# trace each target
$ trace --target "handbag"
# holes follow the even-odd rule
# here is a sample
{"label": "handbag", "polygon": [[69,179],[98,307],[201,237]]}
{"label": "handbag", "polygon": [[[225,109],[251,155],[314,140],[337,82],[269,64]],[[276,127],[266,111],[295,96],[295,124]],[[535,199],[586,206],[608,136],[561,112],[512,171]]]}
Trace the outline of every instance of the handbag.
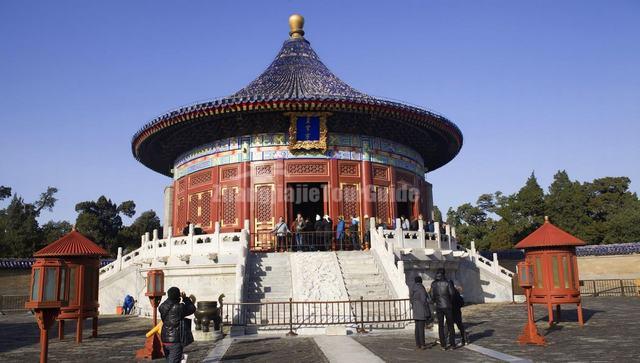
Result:
{"label": "handbag", "polygon": [[191,328],[191,319],[185,318],[183,318],[180,323],[180,340],[181,344],[185,347],[193,343],[194,339],[193,334]]}

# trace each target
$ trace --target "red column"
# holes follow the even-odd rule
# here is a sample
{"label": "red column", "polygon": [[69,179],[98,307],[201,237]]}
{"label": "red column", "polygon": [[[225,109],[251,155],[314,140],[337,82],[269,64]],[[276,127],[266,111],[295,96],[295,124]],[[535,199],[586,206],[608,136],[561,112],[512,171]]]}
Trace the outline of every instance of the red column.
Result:
{"label": "red column", "polygon": [[370,162],[366,161],[362,161],[361,166],[361,171],[362,179],[361,183],[362,187],[362,204],[363,214],[373,218],[374,213],[372,195],[372,173],[371,166]]}
{"label": "red column", "polygon": [[389,167],[390,177],[389,195],[389,199],[391,210],[391,215],[392,223],[394,223],[396,218],[398,218],[397,206],[396,199],[396,172],[394,167]]}
{"label": "red column", "polygon": [[276,197],[275,210],[275,223],[277,223],[279,217],[284,217],[286,212],[285,207],[285,189],[286,187],[284,174],[285,172],[285,160],[276,160],[274,164],[275,170],[274,178],[275,186]]}
{"label": "red column", "polygon": [[331,159],[329,162],[329,175],[330,179],[329,186],[329,211],[326,213],[335,221],[340,211],[338,197],[340,194],[340,188],[338,172],[338,159]]}
{"label": "red column", "polygon": [[243,198],[242,203],[242,207],[240,224],[242,229],[244,226],[244,220],[249,218],[251,226],[251,216],[250,201],[252,197],[251,184],[251,171],[249,162],[242,162],[241,167],[241,198]]}

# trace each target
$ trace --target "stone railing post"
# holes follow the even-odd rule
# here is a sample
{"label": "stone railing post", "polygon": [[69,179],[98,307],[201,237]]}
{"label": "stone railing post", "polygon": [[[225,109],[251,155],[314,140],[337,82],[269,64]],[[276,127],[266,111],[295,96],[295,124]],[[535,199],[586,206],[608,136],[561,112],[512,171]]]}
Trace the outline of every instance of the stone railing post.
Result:
{"label": "stone railing post", "polygon": [[195,225],[192,223],[190,223],[189,226],[189,234],[188,232],[189,237],[193,237],[193,236],[195,233]]}
{"label": "stone railing post", "polygon": [[173,236],[173,228],[172,226],[168,226],[167,229],[167,238],[172,238]]}
{"label": "stone railing post", "polygon": [[469,258],[471,261],[475,261],[476,256],[476,252],[475,241],[472,240],[470,243]]}
{"label": "stone railing post", "polygon": [[440,223],[434,221],[433,226],[434,224],[434,230],[435,238],[438,244],[438,248],[442,251],[440,227]]}
{"label": "stone railing post", "polygon": [[498,258],[497,252],[496,254],[494,251],[493,256],[493,268],[495,273],[498,274],[500,273],[500,268]]}
{"label": "stone railing post", "polygon": [[123,251],[122,247],[118,247],[116,261],[117,271],[121,271],[122,269],[122,261],[123,263],[122,255]]}
{"label": "stone railing post", "polygon": [[219,252],[221,251],[220,236],[220,222],[218,221],[217,220],[214,224],[214,235],[213,237],[215,245],[215,249],[218,253]]}
{"label": "stone railing post", "polygon": [[456,229],[455,227],[451,227],[451,235],[453,238],[457,238]]}
{"label": "stone railing post", "polygon": [[152,237],[154,241],[158,240],[158,231],[157,229],[153,229],[152,236]]}
{"label": "stone railing post", "polygon": [[399,247],[404,248],[404,236],[403,232],[400,218],[396,218],[395,221],[395,229],[394,233],[396,238],[397,244]]}
{"label": "stone railing post", "polygon": [[145,235],[143,235],[145,234],[141,235],[141,247],[144,247],[146,241],[145,240]]}

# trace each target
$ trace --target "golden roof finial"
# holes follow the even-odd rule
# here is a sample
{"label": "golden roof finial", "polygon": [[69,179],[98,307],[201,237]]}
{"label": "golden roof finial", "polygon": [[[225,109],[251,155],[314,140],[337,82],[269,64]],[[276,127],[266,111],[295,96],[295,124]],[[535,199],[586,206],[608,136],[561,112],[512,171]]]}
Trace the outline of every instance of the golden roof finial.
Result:
{"label": "golden roof finial", "polygon": [[290,30],[289,34],[291,38],[301,38],[303,37],[305,33],[303,29],[304,23],[304,17],[298,14],[294,14],[289,17],[289,22]]}

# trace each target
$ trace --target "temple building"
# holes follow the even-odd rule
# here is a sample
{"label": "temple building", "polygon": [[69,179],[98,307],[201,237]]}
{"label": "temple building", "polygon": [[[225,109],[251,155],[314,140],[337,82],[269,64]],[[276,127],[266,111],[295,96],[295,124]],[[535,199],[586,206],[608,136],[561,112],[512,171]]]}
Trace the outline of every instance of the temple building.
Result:
{"label": "temple building", "polygon": [[[388,226],[401,216],[409,218],[423,214],[427,220],[432,211],[432,187],[425,177],[427,173],[441,167],[453,159],[462,147],[463,135],[456,125],[444,117],[424,109],[367,95],[353,88],[334,75],[322,62],[305,37],[303,17],[294,14],[290,19],[289,37],[266,70],[248,85],[230,96],[171,111],[150,122],[133,136],[132,149],[135,158],[154,171],[173,178],[173,185],[165,190],[165,226],[172,226],[173,235],[180,235],[187,222],[199,225],[205,233],[213,232],[215,222],[220,221],[220,232],[240,231],[244,220],[249,220],[251,233],[272,229],[280,216],[290,222],[298,212],[306,217],[329,215],[334,220],[339,216],[376,217]],[[312,190],[318,198],[304,198]]]}
{"label": "temple building", "polygon": [[[290,33],[272,63],[254,81],[230,96],[174,110],[146,124],[132,139],[133,156],[150,169],[174,179],[164,192],[163,236],[156,231],[141,236],[140,247],[123,255],[121,250],[115,260],[100,269],[100,313],[113,313],[127,294],[137,299],[136,315],[150,316],[152,309],[144,293],[148,271],[162,269],[166,286],[177,286],[203,301],[216,301],[224,293],[226,303],[254,303],[257,311],[240,310],[223,314],[224,324],[269,328],[282,316],[264,316],[271,306],[286,301],[306,302],[393,301],[403,305],[409,297],[408,284],[420,275],[427,285],[438,269],[445,269],[448,277],[465,287],[465,302],[512,301],[512,273],[500,266],[496,258],[488,260],[475,251],[458,245],[454,229],[431,222],[433,205],[432,186],[426,179],[428,173],[445,165],[459,153],[464,138],[456,125],[444,117],[424,109],[370,96],[347,85],[324,65],[306,38],[300,14],[289,18]],[[299,318],[306,322],[340,318],[339,313],[321,309],[301,310]],[[291,227],[298,213],[309,221],[301,234],[297,227],[287,234],[280,217]],[[380,303],[367,311],[384,316]],[[348,240],[341,237],[340,228],[347,229]],[[410,227],[400,221],[403,216],[411,221]]]}

